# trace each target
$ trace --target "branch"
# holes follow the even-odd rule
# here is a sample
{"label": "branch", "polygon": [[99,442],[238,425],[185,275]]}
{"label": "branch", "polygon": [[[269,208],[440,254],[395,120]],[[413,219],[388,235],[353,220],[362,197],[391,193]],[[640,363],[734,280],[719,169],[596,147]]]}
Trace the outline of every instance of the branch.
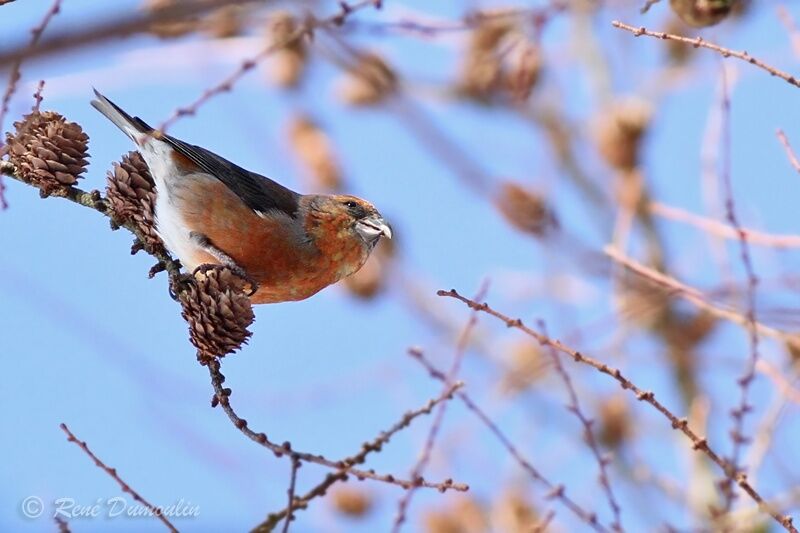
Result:
{"label": "branch", "polygon": [[[594,421],[588,418],[581,409],[577,393],[570,377],[563,365],[561,359],[556,351],[552,346],[548,346],[548,350],[557,372],[565,386],[569,396],[569,403],[566,409],[575,415],[583,426],[585,439],[598,465],[599,471],[599,481],[614,516],[614,521],[610,527],[615,531],[622,531],[621,518],[621,508],[612,489],[608,474],[608,465],[610,461],[601,454],[599,445],[592,429]],[[544,322],[539,321],[539,326],[545,336],[547,336]]]}
{"label": "branch", "polygon": [[167,119],[158,126],[157,131],[163,133],[179,119],[184,116],[195,115],[199,108],[214,96],[231,91],[234,84],[269,55],[292,44],[303,37],[312,36],[315,30],[321,28],[342,25],[351,14],[367,6],[380,6],[373,0],[363,0],[351,5],[346,2],[340,2],[340,11],[336,14],[323,19],[319,19],[309,16],[304,23],[299,26],[285,38],[276,43],[272,43],[250,59],[244,61],[234,72],[212,88],[207,89],[193,102],[186,106],[177,108]]}
{"label": "branch", "polygon": [[517,329],[536,339],[542,345],[551,346],[558,351],[571,357],[577,362],[590,366],[617,381],[623,390],[630,390],[638,400],[648,403],[670,421],[672,428],[681,431],[692,443],[692,448],[703,453],[723,470],[726,476],[732,478],[745,493],[758,504],[760,510],[768,514],[787,531],[799,533],[792,523],[792,516],[781,514],[766,501],[749,482],[746,474],[736,471],[732,465],[710,447],[706,438],[700,437],[696,431],[690,427],[686,418],[679,418],[660,402],[652,391],[644,391],[623,375],[620,370],[581,353],[524,325],[521,319],[513,319],[495,310],[485,303],[478,303],[463,296],[454,290],[447,291],[439,290],[437,295],[457,299],[472,309],[486,313],[504,322],[508,327]]}
{"label": "branch", "polygon": [[163,514],[162,510],[147,501],[124,481],[118,475],[116,469],[108,466],[99,459],[88,447],[85,441],[78,440],[75,436],[63,422],[59,427],[66,433],[68,442],[74,442],[84,453],[90,457],[97,467],[103,470],[119,484],[123,492],[129,494],[138,502],[144,506],[152,513],[173,533],[177,533],[178,531]]}
{"label": "branch", "polygon": [[[456,344],[456,349],[451,366],[443,382],[443,392],[452,389],[456,377],[460,368],[463,357],[466,352],[472,331],[477,323],[478,313],[473,312],[460,334]],[[421,475],[428,463],[433,450],[434,443],[443,421],[447,403],[442,403],[438,408],[431,425],[421,453],[411,472],[411,479],[421,479]],[[411,503],[414,492],[414,487],[403,494],[398,503],[397,511],[392,528],[393,533],[399,532],[406,518],[407,510]],[[478,291],[476,298],[482,298],[485,294],[488,286],[485,282]]]}
{"label": "branch", "polygon": [[[21,67],[23,58],[19,57],[12,65],[8,83],[0,105],[0,132],[2,132],[4,120],[9,108],[10,101],[16,89],[17,84],[21,77]],[[54,2],[45,14],[40,23],[31,30],[31,39],[26,49],[31,49],[35,47],[49,23],[55,15],[59,13],[61,0],[54,0]],[[3,140],[0,138],[0,147],[3,147]]]}
{"label": "branch", "polygon": [[292,456],[291,465],[290,485],[287,491],[288,497],[288,503],[286,516],[283,529],[283,533],[288,533],[289,529],[290,523],[294,518],[293,513],[293,507],[295,496],[295,490],[297,474],[298,469],[303,465],[298,458]]}
{"label": "branch", "polygon": [[[760,358],[759,349],[759,336],[756,317],[756,289],[758,282],[755,272],[746,235],[743,231],[736,212],[731,174],[731,154],[730,99],[725,68],[721,72],[721,84],[722,128],[723,133],[721,150],[723,155],[721,178],[725,199],[726,219],[738,235],[740,257],[747,281],[746,306],[746,318],[750,352],[745,370],[737,381],[740,391],[739,405],[730,411],[733,421],[732,428],[729,433],[733,444],[730,461],[734,470],[740,471],[739,461],[742,447],[750,440],[744,434],[744,419],[746,414],[753,410],[748,400],[750,386],[755,379],[757,362]],[[729,476],[719,485],[725,499],[724,509],[726,513],[730,511],[735,496],[731,487],[732,481]]]}
{"label": "branch", "polygon": [[787,154],[787,156],[792,167],[800,174],[800,162],[797,157],[790,144],[788,139],[783,130],[779,129],[776,134],[779,140],[783,146]]}
{"label": "branch", "polygon": [[[498,440],[525,472],[529,474],[532,479],[545,487],[549,491],[548,498],[557,499],[574,514],[594,530],[602,533],[608,530],[599,523],[595,513],[584,510],[573,500],[567,496],[564,485],[552,483],[531,464],[513,444],[507,436],[497,425],[471,398],[466,392],[459,390],[455,394],[465,405],[469,410],[473,412]],[[447,379],[445,374],[431,363],[420,350],[412,349],[407,353],[423,365],[432,377],[443,382]]]}
{"label": "branch", "polygon": [[[62,197],[76,204],[93,210],[111,219],[111,215],[106,200],[98,190],[86,191],[74,186],[68,186],[50,195],[56,197]],[[181,286],[176,283],[181,277],[180,263],[172,258],[168,253],[157,251],[146,251],[151,255],[156,258],[168,273],[173,289],[180,292]],[[7,161],[0,161],[0,175],[4,175],[31,186],[35,186],[29,183],[18,174],[14,165]],[[138,242],[146,242],[146,239],[133,224],[120,222],[112,219],[115,224],[128,230],[135,236]]]}
{"label": "branch", "polygon": [[92,25],[75,25],[79,29],[51,37],[33,48],[23,45],[0,51],[0,68],[18,61],[36,58],[52,54],[59,54],[93,44],[97,44],[110,40],[124,38],[147,30],[155,23],[177,22],[188,17],[194,17],[227,5],[249,3],[256,0],[194,0],[183,2],[170,2],[158,9],[132,16],[128,13],[113,19],[98,22]]}
{"label": "branch", "polygon": [[[744,234],[749,244],[777,248],[800,248],[800,235],[788,235],[772,234],[752,229],[740,227],[738,230],[731,226],[713,219],[695,214],[683,209],[658,202],[651,202],[648,207],[651,213],[673,221],[684,222],[710,234],[727,239],[739,239],[740,234]],[[800,165],[797,170],[800,171]]]}
{"label": "branch", "polygon": [[[698,308],[706,311],[714,316],[747,328],[748,319],[738,311],[721,307],[710,302],[701,291],[683,283],[674,278],[650,268],[628,257],[611,247],[604,247],[604,253],[613,260],[642,277],[668,290],[670,294],[679,296]],[[755,326],[760,335],[770,337],[786,343],[794,347],[800,347],[800,339],[796,336],[756,321]]]}
{"label": "branch", "polygon": [[[427,481],[422,478],[417,478],[412,481],[399,479],[389,474],[379,474],[372,470],[367,471],[356,468],[342,461],[333,461],[319,455],[293,450],[290,442],[286,441],[281,444],[274,443],[263,433],[256,432],[249,428],[246,420],[239,417],[230,403],[231,389],[223,387],[225,377],[220,370],[220,364],[218,360],[208,362],[208,366],[215,395],[212,401],[213,406],[220,405],[230,420],[239,431],[251,440],[269,450],[279,457],[287,455],[291,458],[347,472],[360,479],[371,479],[397,485],[405,489],[418,486],[446,491],[450,489],[463,492],[469,490],[466,485],[447,480],[443,482],[437,483]],[[457,382],[440,397],[442,401],[451,397],[453,391],[461,387],[463,383]]]}
{"label": "branch", "polygon": [[634,36],[638,37],[643,35],[664,40],[669,40],[683,43],[691,45],[696,48],[701,47],[717,52],[725,58],[732,57],[742,60],[764,70],[773,76],[778,77],[790,84],[796,87],[800,87],[800,82],[796,77],[789,74],[767,64],[751,56],[745,51],[735,51],[706,41],[701,37],[691,38],[664,32],[657,32],[648,30],[643,27],[636,27],[617,21],[613,21],[612,25],[617,28],[631,32]]}
{"label": "branch", "polygon": [[[11,99],[16,89],[18,83],[21,77],[21,69],[22,59],[18,59],[12,66],[7,86],[0,105],[0,155],[3,154],[4,142],[2,135],[5,117],[9,109]],[[27,49],[33,48],[37,43],[52,18],[59,12],[61,0],[55,0],[38,25],[31,30],[31,39]],[[8,208],[8,205],[4,195],[5,187],[0,176],[0,209],[4,210]],[[41,84],[39,87],[37,99],[37,107],[41,100],[40,94],[41,90]]]}
{"label": "branch", "polygon": [[644,14],[648,12],[652,6],[660,2],[660,0],[646,0],[645,4],[643,6],[640,10],[640,14]]}
{"label": "branch", "polygon": [[[423,407],[407,412],[389,429],[380,433],[375,439],[362,445],[361,451],[357,454],[336,462],[343,465],[338,472],[328,474],[325,479],[303,496],[296,498],[292,510],[305,509],[312,499],[325,495],[328,488],[339,481],[345,481],[351,471],[350,466],[358,464],[363,464],[370,453],[380,451],[390,440],[395,434],[409,426],[414,419],[422,415],[430,414],[435,406],[451,398],[454,392],[458,395],[462,384],[456,383],[446,389],[445,393],[436,398],[429,400]],[[289,513],[289,507],[283,510],[269,515],[265,521],[254,528],[254,532],[272,531],[277,524]]]}

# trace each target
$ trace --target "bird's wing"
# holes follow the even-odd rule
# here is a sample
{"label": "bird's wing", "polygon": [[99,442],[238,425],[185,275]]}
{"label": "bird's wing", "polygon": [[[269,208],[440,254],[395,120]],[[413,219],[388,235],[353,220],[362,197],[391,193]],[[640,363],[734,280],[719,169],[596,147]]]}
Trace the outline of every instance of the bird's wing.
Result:
{"label": "bird's wing", "polygon": [[273,209],[283,212],[292,218],[296,216],[298,208],[299,194],[262,175],[248,171],[212,152],[201,147],[187,143],[165,134],[162,139],[175,149],[179,153],[188,158],[205,172],[212,175],[220,180],[252,209],[261,213],[266,213]]}
{"label": "bird's wing", "polygon": [[[299,194],[264,176],[246,170],[204,148],[190,144],[170,136],[158,134],[156,138],[167,143],[174,149],[197,165],[203,171],[219,179],[249,207],[255,211],[263,214],[275,210],[280,211],[291,217],[296,215],[298,208]],[[155,130],[140,118],[132,116],[95,89],[96,100],[91,101],[92,105],[108,118],[139,146],[141,134],[152,134]]]}

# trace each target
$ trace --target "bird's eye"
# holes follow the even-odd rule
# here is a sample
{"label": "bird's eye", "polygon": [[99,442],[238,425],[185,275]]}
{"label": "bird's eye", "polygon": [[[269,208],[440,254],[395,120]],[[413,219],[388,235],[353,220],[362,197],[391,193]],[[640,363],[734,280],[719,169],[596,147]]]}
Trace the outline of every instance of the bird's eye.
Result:
{"label": "bird's eye", "polygon": [[348,201],[344,202],[344,205],[347,207],[351,209],[355,209],[358,205],[356,202],[351,200],[352,201]]}

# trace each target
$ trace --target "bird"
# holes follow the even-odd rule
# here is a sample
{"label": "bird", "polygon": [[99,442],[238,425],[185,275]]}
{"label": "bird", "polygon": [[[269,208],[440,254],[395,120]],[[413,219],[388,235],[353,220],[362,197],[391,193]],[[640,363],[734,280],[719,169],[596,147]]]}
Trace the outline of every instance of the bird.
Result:
{"label": "bird", "polygon": [[392,238],[392,228],[371,203],[355,196],[335,194],[300,194],[267,177],[245,169],[208,150],[173,137],[151,127],[139,117],[132,116],[96,90],[91,104],[132,140],[147,165],[155,183],[155,228],[168,251],[179,259],[182,266],[192,273],[219,265],[227,267],[251,284],[251,303],[260,304],[305,300],[330,285],[359,271],[382,236]]}

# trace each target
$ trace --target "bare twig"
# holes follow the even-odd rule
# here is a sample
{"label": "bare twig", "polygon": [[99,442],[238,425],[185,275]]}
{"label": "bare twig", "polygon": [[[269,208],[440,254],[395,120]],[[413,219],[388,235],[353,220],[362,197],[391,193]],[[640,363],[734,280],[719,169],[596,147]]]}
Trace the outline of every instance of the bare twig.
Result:
{"label": "bare twig", "polygon": [[[722,169],[720,174],[724,193],[726,218],[739,236],[740,259],[747,279],[746,308],[745,314],[749,336],[749,357],[743,375],[737,380],[740,390],[738,406],[731,410],[733,425],[730,434],[733,445],[729,461],[735,472],[742,471],[739,462],[742,448],[749,440],[744,433],[744,421],[746,414],[753,410],[748,399],[750,387],[756,376],[756,365],[759,359],[759,337],[756,316],[756,289],[758,282],[753,266],[746,234],[742,229],[736,213],[731,175],[731,151],[732,147],[730,117],[731,102],[724,65],[721,71],[722,139]],[[724,512],[730,512],[735,495],[732,489],[733,477],[728,476],[719,484],[724,496]]]}
{"label": "bare twig", "polygon": [[[555,484],[548,479],[525,458],[519,450],[499,427],[471,398],[466,392],[459,390],[455,394],[465,405],[485,425],[512,457],[529,476],[549,491],[548,498],[558,500],[569,510],[594,530],[600,532],[608,531],[599,522],[596,514],[585,510],[567,495],[565,486],[561,484]],[[432,377],[445,383],[446,378],[445,373],[435,367],[424,355],[419,349],[410,349],[409,354],[423,365]]]}
{"label": "bare twig", "polygon": [[[725,308],[710,302],[700,290],[682,283],[674,278],[650,268],[622,254],[611,247],[605,247],[604,251],[607,256],[644,278],[663,287],[668,290],[670,294],[679,296],[699,308],[708,312],[714,316],[745,327],[749,324],[746,316],[736,310]],[[756,327],[760,335],[770,337],[800,348],[800,340],[797,336],[766,325],[756,321]]]}
{"label": "bare twig", "polygon": [[797,156],[791,146],[788,139],[783,130],[779,129],[777,131],[777,136],[779,140],[783,146],[787,154],[787,156],[792,167],[800,174],[800,160],[798,160]]}
{"label": "bare twig", "polygon": [[[406,489],[416,486],[436,489],[442,491],[450,490],[463,491],[469,490],[466,485],[448,480],[436,483],[427,481],[422,478],[418,478],[411,480],[398,479],[388,474],[379,474],[372,470],[364,470],[358,469],[341,461],[334,461],[319,455],[310,453],[293,450],[290,442],[286,441],[281,444],[274,443],[263,433],[256,432],[250,429],[246,420],[239,417],[230,404],[231,389],[223,387],[225,376],[221,373],[219,361],[215,360],[208,363],[209,372],[215,393],[215,400],[214,405],[219,404],[230,420],[239,431],[251,440],[269,450],[279,457],[286,455],[292,458],[338,470],[343,470],[360,479],[371,479],[402,487]],[[463,385],[461,382],[453,384],[453,391]],[[452,394],[452,390],[444,393],[443,398],[449,398]]]}
{"label": "bare twig", "polygon": [[[457,382],[443,394],[427,402],[423,407],[407,412],[389,429],[380,433],[376,438],[369,442],[364,443],[360,452],[336,462],[342,466],[338,472],[328,474],[325,479],[303,496],[295,498],[294,510],[305,509],[310,501],[325,494],[328,488],[339,481],[345,481],[348,477],[349,467],[355,465],[364,463],[370,453],[379,452],[390,440],[398,432],[409,426],[414,419],[420,416],[430,414],[435,406],[451,398],[454,391],[457,395],[460,391],[461,385]],[[270,514],[265,521],[254,528],[256,532],[271,531],[288,513],[288,508],[281,511]]]}
{"label": "bare twig", "polygon": [[777,16],[786,28],[789,34],[793,50],[795,55],[800,58],[800,32],[797,27],[793,18],[784,5],[779,5],[777,8]]}
{"label": "bare twig", "polygon": [[[422,474],[430,459],[436,437],[443,421],[447,403],[441,403],[436,412],[420,456],[413,468],[410,476],[412,480],[421,479]],[[451,388],[460,368],[461,362],[469,344],[471,334],[477,322],[477,313],[473,312],[458,338],[456,349],[452,364],[443,382],[443,392]],[[414,488],[404,493],[398,502],[398,506],[392,529],[393,533],[399,532],[406,518],[407,510],[413,498]],[[488,286],[485,282],[475,297],[479,299],[484,296]]]}
{"label": "bare twig", "polygon": [[640,10],[640,13],[643,14],[647,13],[650,9],[653,6],[661,1],[662,0],[646,0],[646,1],[643,6]]}
{"label": "bare twig", "polygon": [[[69,186],[57,191],[49,196],[56,197],[62,197],[74,203],[98,212],[108,217],[112,217],[106,201],[99,191],[93,190],[88,192],[73,186]],[[161,251],[148,251],[152,256],[162,263],[169,276],[171,283],[179,280],[181,267],[179,262],[173,259],[168,253]],[[7,161],[0,161],[0,174],[30,185],[25,179],[18,174],[14,165]],[[123,227],[132,233],[138,241],[145,243],[146,239],[131,222],[120,223],[115,220],[119,227]],[[180,291],[180,284],[177,284],[175,289]]]}
{"label": "bare twig", "polygon": [[108,20],[101,20],[92,24],[77,25],[72,31],[65,32],[46,39],[33,48],[23,45],[0,51],[0,68],[18,61],[36,58],[48,55],[65,53],[91,44],[96,45],[109,40],[121,39],[150,29],[154,23],[169,23],[204,14],[227,5],[251,3],[257,0],[194,0],[190,1],[165,3],[162,7],[133,15],[128,11],[116,18]]}
{"label": "bare twig", "polygon": [[291,521],[294,519],[293,512],[293,508],[295,496],[295,491],[297,472],[302,465],[301,461],[296,457],[292,457],[291,462],[291,471],[289,488],[287,489],[288,499],[287,511],[283,529],[283,533],[288,533]]}
{"label": "bare twig", "polygon": [[[621,508],[614,494],[608,474],[609,459],[602,454],[592,427],[594,421],[588,418],[581,408],[578,396],[569,374],[564,367],[560,357],[552,345],[546,345],[556,370],[565,386],[570,400],[566,409],[577,417],[584,429],[584,437],[598,465],[599,473],[599,481],[615,519],[610,527],[615,531],[622,531],[621,516]],[[549,338],[544,321],[539,321],[539,326],[544,337]]]}
{"label": "bare twig", "polygon": [[40,80],[34,93],[34,105],[32,108],[32,113],[38,113],[40,110],[41,102],[44,100],[42,95],[45,84],[45,80]]}
{"label": "bare twig", "polygon": [[652,213],[670,220],[687,223],[707,233],[727,239],[739,239],[740,232],[745,234],[748,244],[777,248],[800,248],[800,235],[786,235],[772,234],[744,227],[738,229],[717,220],[692,213],[683,209],[656,202],[651,202],[648,207]]}
{"label": "bare twig", "polygon": [[796,87],[800,87],[800,82],[796,77],[789,74],[767,64],[760,60],[755,58],[745,51],[735,51],[706,41],[701,37],[691,38],[663,32],[650,31],[643,27],[636,27],[617,21],[613,21],[612,25],[617,28],[631,32],[636,37],[644,35],[664,40],[670,40],[683,43],[694,46],[695,48],[702,47],[716,52],[726,58],[733,57],[744,61],[764,70],[770,74],[779,78]]}
{"label": "bare twig", "polygon": [[733,477],[738,486],[754,501],[758,504],[760,510],[768,514],[787,531],[797,533],[791,516],[781,514],[768,503],[750,483],[745,473],[736,471],[727,459],[718,454],[710,447],[706,438],[700,436],[689,424],[687,419],[678,417],[658,400],[653,392],[643,390],[636,385],[619,370],[575,350],[526,326],[520,319],[513,319],[495,310],[485,303],[479,303],[463,296],[454,290],[443,291],[436,293],[442,296],[454,298],[464,303],[472,309],[486,313],[499,319],[508,326],[519,330],[534,338],[542,344],[551,346],[557,350],[573,358],[576,362],[588,365],[616,380],[623,389],[631,391],[637,399],[650,405],[671,422],[672,428],[682,432],[692,443],[692,448],[703,453],[723,470],[727,476]]}
{"label": "bare twig", "polygon": [[175,533],[178,531],[163,514],[162,510],[147,501],[129,485],[119,477],[115,468],[111,468],[101,461],[88,447],[85,441],[78,440],[65,424],[61,423],[60,428],[66,433],[68,441],[76,444],[84,453],[90,457],[97,467],[103,470],[113,479],[118,483],[122,491],[131,495],[132,498],[144,506],[166,526],[169,530]]}
{"label": "bare twig", "polygon": [[69,526],[69,522],[61,516],[57,515],[53,518],[58,528],[58,533],[71,533]]}
{"label": "bare twig", "polygon": [[789,400],[800,405],[800,391],[791,384],[786,378],[783,372],[772,364],[762,358],[757,363],[757,369],[761,372],[775,384],[780,394],[784,396]]}
{"label": "bare twig", "polygon": [[[554,483],[548,479],[529,461],[523,455],[507,436],[489,416],[472,399],[466,392],[460,390],[456,392],[456,396],[483,423],[526,473],[535,481],[539,483],[549,491],[547,497],[558,500],[576,516],[596,531],[601,532],[607,531],[597,519],[597,514],[585,510],[567,495],[564,485]],[[442,382],[447,381],[447,376],[430,362],[420,350],[412,349],[407,353],[421,363],[432,377]]]}
{"label": "bare twig", "polygon": [[[16,61],[12,65],[7,86],[0,103],[0,157],[3,154],[4,142],[2,135],[5,117],[9,109],[11,99],[21,78],[21,73],[22,57]],[[31,30],[31,38],[29,44],[27,45],[28,49],[35,47],[41,36],[52,18],[59,12],[60,8],[61,0],[54,0],[54,2],[45,14],[40,23]],[[8,204],[5,197],[5,186],[3,182],[2,176],[0,176],[0,210],[4,210],[8,208]],[[40,101],[37,97],[37,108]],[[36,93],[40,95],[40,90]]]}
{"label": "bare twig", "polygon": [[380,21],[348,21],[348,26],[357,30],[362,29],[377,34],[384,34],[390,32],[403,32],[420,35],[426,38],[439,35],[470,30],[488,22],[508,20],[531,25],[536,29],[554,16],[567,10],[571,3],[567,0],[551,0],[542,6],[518,8],[496,9],[470,12],[457,19],[447,21],[439,20],[427,20],[417,17],[406,15],[395,21],[386,22]]}
{"label": "bare twig", "polygon": [[231,91],[235,83],[267,57],[276,51],[282,49],[307,36],[311,36],[315,30],[325,27],[340,26],[352,14],[361,9],[368,6],[376,6],[375,0],[362,0],[351,5],[346,2],[340,2],[340,12],[322,19],[318,19],[310,16],[292,32],[279,42],[273,43],[263,49],[257,54],[241,63],[235,71],[216,85],[207,89],[191,104],[178,108],[156,128],[160,132],[164,132],[182,117],[196,114],[199,108],[216,95]]}
{"label": "bare twig", "polygon": [[553,510],[549,510],[545,516],[545,517],[531,527],[530,533],[545,533],[555,516],[555,512]]}
{"label": "bare twig", "polygon": [[[8,84],[4,93],[0,107],[0,132],[3,132],[3,124],[7,113],[9,109],[10,101],[16,89],[18,83],[21,78],[21,67],[23,59],[21,56],[12,64]],[[31,38],[26,49],[33,49],[37,44],[46,28],[52,19],[60,11],[61,0],[54,0],[53,4],[46,12],[39,24],[31,29]],[[0,148],[3,144],[3,140],[0,138]]]}

